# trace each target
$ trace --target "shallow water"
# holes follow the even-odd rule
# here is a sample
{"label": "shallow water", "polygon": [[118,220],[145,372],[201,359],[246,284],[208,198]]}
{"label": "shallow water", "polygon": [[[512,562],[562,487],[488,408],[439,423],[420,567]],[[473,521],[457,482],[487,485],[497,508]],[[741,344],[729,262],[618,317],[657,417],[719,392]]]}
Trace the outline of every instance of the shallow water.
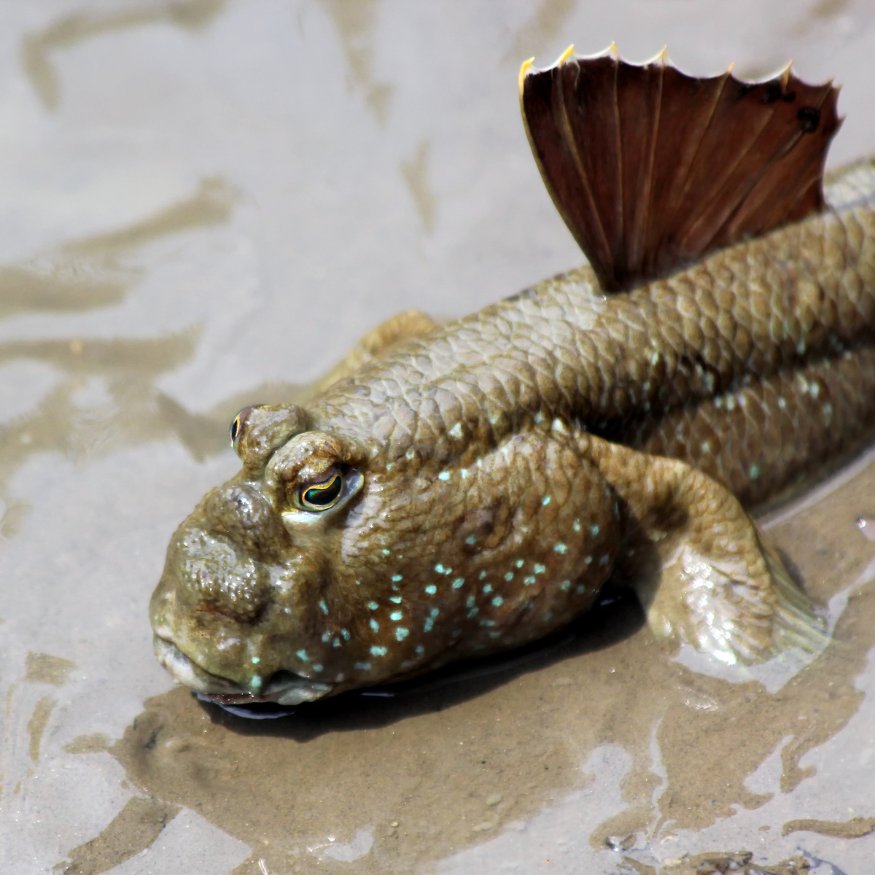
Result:
{"label": "shallow water", "polygon": [[836,76],[846,121],[833,150],[832,165],[875,150],[874,22],[865,0],[787,4],[690,2],[544,3],[216,0],[6,3],[0,37],[0,178],[5,196],[0,244],[0,510],[2,742],[0,749],[0,872],[292,872],[694,872],[704,853],[751,852],[754,861],[822,873],[870,873],[875,855],[875,545],[856,524],[857,516],[875,517],[875,463],[861,462],[771,521],[771,534],[834,621],[836,641],[821,659],[788,680],[785,667],[722,677],[656,646],[630,603],[610,605],[568,639],[511,670],[392,699],[352,701],[283,721],[243,722],[196,704],[154,661],[146,612],[170,532],[205,490],[235,470],[226,424],[243,402],[284,398],[325,371],[366,328],[411,305],[443,317],[466,312],[580,260],[541,186],[517,115],[516,70],[526,55],[548,63],[572,38],[586,52],[617,39],[626,57],[640,61],[668,43],[678,65],[704,74],[735,60],[739,74],[761,75],[791,57],[808,80]]}

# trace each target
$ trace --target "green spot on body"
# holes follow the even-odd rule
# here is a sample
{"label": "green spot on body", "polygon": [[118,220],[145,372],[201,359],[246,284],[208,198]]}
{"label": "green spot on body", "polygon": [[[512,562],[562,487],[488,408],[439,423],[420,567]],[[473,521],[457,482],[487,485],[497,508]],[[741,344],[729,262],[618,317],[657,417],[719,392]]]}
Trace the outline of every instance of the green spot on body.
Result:
{"label": "green spot on body", "polygon": [[465,579],[461,577],[458,577],[453,580],[452,585],[452,589],[459,589],[465,584]]}
{"label": "green spot on body", "polygon": [[318,605],[323,614],[327,615],[329,612],[328,605],[324,599],[319,599]]}
{"label": "green spot on body", "polygon": [[541,574],[546,571],[546,567],[542,564],[538,563],[534,563],[533,568],[535,574]]}
{"label": "green spot on body", "polygon": [[465,543],[469,545],[469,546],[473,546],[476,545],[477,541],[476,537],[472,535],[470,535],[465,539]]}
{"label": "green spot on body", "polygon": [[483,580],[487,575],[487,571],[485,570],[481,570],[478,575],[478,580]]}
{"label": "green spot on body", "polygon": [[377,602],[373,601],[369,601],[371,602],[368,602],[367,606],[369,610],[374,611],[378,610],[380,606]]}
{"label": "green spot on body", "polygon": [[258,675],[253,675],[250,680],[250,686],[253,690],[257,690],[261,688],[262,684],[262,678]]}
{"label": "green spot on body", "polygon": [[503,605],[504,601],[503,597],[499,595],[495,595],[492,600],[492,604],[496,607],[500,607]]}
{"label": "green spot on body", "polygon": [[251,659],[251,664],[256,665],[260,663],[260,657],[256,656],[252,656]]}
{"label": "green spot on body", "polygon": [[429,584],[424,587],[424,591],[429,595],[435,595],[437,591],[437,588],[435,584]]}
{"label": "green spot on body", "polygon": [[761,472],[759,466],[756,464],[752,464],[749,469],[749,476],[751,480],[755,480],[759,478]]}
{"label": "green spot on body", "polygon": [[521,569],[525,563],[526,562],[522,559],[518,559],[515,561],[515,565],[517,569]]}
{"label": "green spot on body", "polygon": [[391,550],[388,548],[384,548],[381,550],[382,554],[382,555],[387,556],[391,555]]}
{"label": "green spot on body", "polygon": [[309,662],[310,657],[305,649],[301,649],[296,652],[297,658],[304,663]]}
{"label": "green spot on body", "polygon": [[565,543],[559,542],[553,548],[556,553],[563,555],[567,552],[568,548]]}
{"label": "green spot on body", "polygon": [[431,617],[427,617],[423,624],[423,631],[427,633],[433,630],[434,624],[434,619]]}
{"label": "green spot on body", "polygon": [[491,584],[487,584],[482,587],[482,591],[484,594],[488,594],[492,592],[493,588]]}
{"label": "green spot on body", "polygon": [[387,652],[387,648],[384,646],[375,645],[370,648],[371,655],[376,656],[385,656]]}
{"label": "green spot on body", "polygon": [[535,584],[536,580],[535,576],[529,575],[524,578],[523,581],[524,585],[529,586]]}
{"label": "green spot on body", "polygon": [[403,600],[402,596],[398,595],[393,595],[389,597],[389,601],[390,601],[396,604],[401,604]]}
{"label": "green spot on body", "polygon": [[438,479],[442,481],[448,481],[450,478],[450,473],[447,471],[441,471],[438,475]]}
{"label": "green spot on body", "polygon": [[399,574],[395,574],[391,576],[391,581],[394,582],[399,582],[403,580],[403,575]]}
{"label": "green spot on body", "polygon": [[405,627],[397,627],[395,630],[395,634],[396,640],[401,641],[407,638],[409,634],[409,630]]}
{"label": "green spot on body", "polygon": [[542,498],[542,506],[547,506],[551,503],[552,499],[551,495],[547,495]]}
{"label": "green spot on body", "polygon": [[371,618],[369,621],[369,626],[373,632],[379,632],[379,624],[377,620]]}
{"label": "green spot on body", "polygon": [[561,582],[560,587],[562,591],[566,592],[570,590],[571,586],[571,581],[566,579]]}
{"label": "green spot on body", "polygon": [[504,574],[504,579],[508,582],[512,581],[514,577],[514,572],[508,572]]}
{"label": "green spot on body", "polygon": [[403,611],[397,610],[390,613],[390,620],[396,622],[400,621],[403,617]]}

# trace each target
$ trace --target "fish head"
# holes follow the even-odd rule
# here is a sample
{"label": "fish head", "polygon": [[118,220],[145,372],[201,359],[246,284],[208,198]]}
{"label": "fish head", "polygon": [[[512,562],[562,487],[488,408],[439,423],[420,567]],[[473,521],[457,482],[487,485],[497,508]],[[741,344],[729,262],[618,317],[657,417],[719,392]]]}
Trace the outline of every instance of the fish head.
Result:
{"label": "fish head", "polygon": [[589,489],[579,456],[564,438],[519,435],[487,451],[474,441],[442,454],[411,449],[391,456],[378,444],[365,445],[338,425],[313,424],[307,412],[295,406],[245,408],[232,425],[232,442],[243,464],[240,474],[208,493],[172,536],[163,574],[150,604],[157,657],[179,681],[205,696],[230,705],[260,701],[291,705],[419,673],[456,659],[504,649],[549,632],[591,603],[612,562],[609,544],[616,505],[608,487],[594,475]]}

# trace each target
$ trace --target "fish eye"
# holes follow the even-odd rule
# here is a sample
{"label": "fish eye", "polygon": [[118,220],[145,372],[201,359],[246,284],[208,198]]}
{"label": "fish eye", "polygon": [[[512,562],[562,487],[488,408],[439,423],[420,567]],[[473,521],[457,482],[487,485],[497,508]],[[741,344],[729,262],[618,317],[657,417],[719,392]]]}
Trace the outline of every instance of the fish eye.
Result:
{"label": "fish eye", "polygon": [[340,473],[335,473],[326,480],[322,482],[299,488],[296,494],[296,502],[301,509],[312,512],[319,512],[324,511],[334,506],[342,495],[344,484],[344,478]]}
{"label": "fish eye", "polygon": [[238,437],[239,437],[242,430],[241,425],[241,415],[239,412],[231,424],[229,432],[231,448],[236,449]]}

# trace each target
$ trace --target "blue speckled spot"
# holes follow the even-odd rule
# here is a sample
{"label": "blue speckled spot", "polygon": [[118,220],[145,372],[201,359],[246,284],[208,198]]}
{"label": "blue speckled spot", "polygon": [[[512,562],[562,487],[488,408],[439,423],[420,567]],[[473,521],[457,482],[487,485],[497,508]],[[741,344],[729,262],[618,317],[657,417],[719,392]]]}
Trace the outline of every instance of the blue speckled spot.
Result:
{"label": "blue speckled spot", "polygon": [[466,615],[468,619],[472,619],[476,617],[479,613],[479,607],[475,606],[469,609]]}
{"label": "blue speckled spot", "polygon": [[585,565],[591,565],[593,560],[593,558],[591,555],[587,555],[584,560]]}
{"label": "blue speckled spot", "polygon": [[358,662],[354,663],[354,669],[358,671],[370,671],[372,668],[372,664],[366,661],[364,662]]}
{"label": "blue speckled spot", "polygon": [[344,681],[346,677],[346,675],[342,672],[335,674],[334,682],[336,683],[340,683]]}
{"label": "blue speckled spot", "polygon": [[368,602],[367,606],[369,610],[374,611],[378,610],[380,606],[379,605],[378,603],[374,601],[369,601],[371,602]]}
{"label": "blue speckled spot", "polygon": [[430,609],[430,616],[434,618],[438,616],[440,614],[440,610],[438,607],[434,607]]}
{"label": "blue speckled spot", "polygon": [[515,564],[517,569],[521,569],[525,563],[526,562],[522,559],[516,559]]}
{"label": "blue speckled spot", "polygon": [[477,541],[477,540],[476,536],[470,535],[465,539],[465,543],[471,546],[472,546],[476,545]]}
{"label": "blue speckled spot", "polygon": [[403,579],[403,575],[399,574],[395,574],[391,576],[391,581],[396,583],[402,581]]}
{"label": "blue speckled spot", "polygon": [[400,621],[403,617],[403,611],[397,610],[390,613],[390,620],[396,622]]}
{"label": "blue speckled spot", "polygon": [[607,565],[609,561],[609,557],[607,554],[603,554],[600,558],[599,561],[599,565],[601,566],[605,566]]}
{"label": "blue speckled spot", "polygon": [[547,567],[542,564],[538,563],[534,563],[533,570],[536,575],[544,573]]}
{"label": "blue speckled spot", "polygon": [[482,592],[485,594],[489,594],[493,590],[493,586],[490,584],[485,584],[482,588]]}
{"label": "blue speckled spot", "polygon": [[594,536],[598,536],[600,533],[600,527],[597,523],[590,526],[590,533]]}
{"label": "blue speckled spot", "polygon": [[573,531],[576,533],[580,533],[582,529],[581,523],[579,519],[575,519],[573,522]]}
{"label": "blue speckled spot", "polygon": [[415,653],[420,656],[424,655],[425,651],[425,649],[423,645],[419,644],[415,646]]}
{"label": "blue speckled spot", "polygon": [[441,471],[438,475],[438,479],[442,481],[448,481],[450,478],[450,473],[447,471]]}
{"label": "blue speckled spot", "polygon": [[553,498],[549,495],[547,495],[543,497],[542,502],[542,506],[549,506]]}
{"label": "blue speckled spot", "polygon": [[564,543],[560,542],[553,546],[554,551],[562,555],[566,554],[569,547]]}
{"label": "blue speckled spot", "polygon": [[260,663],[260,657],[256,656],[252,656],[251,659],[251,664],[256,665]]}
{"label": "blue speckled spot", "polygon": [[578,584],[575,588],[575,592],[578,594],[583,594],[586,590],[586,586],[583,584]]}
{"label": "blue speckled spot", "polygon": [[429,595],[435,595],[437,591],[437,588],[435,584],[429,584],[424,587],[425,593]]}
{"label": "blue speckled spot", "polygon": [[465,584],[465,579],[461,577],[456,577],[452,582],[452,589],[459,589]]}
{"label": "blue speckled spot", "polygon": [[560,587],[562,591],[567,592],[571,589],[571,581],[567,579],[561,582]]}
{"label": "blue speckled spot", "polygon": [[370,651],[371,655],[376,656],[385,656],[388,652],[385,646],[374,645],[370,647]]}
{"label": "blue speckled spot", "polygon": [[423,631],[427,633],[433,630],[434,624],[434,619],[431,617],[426,617],[423,624]]}
{"label": "blue speckled spot", "polygon": [[527,575],[523,580],[524,585],[529,586],[536,584],[536,578],[532,575]]}
{"label": "blue speckled spot", "polygon": [[378,632],[380,627],[378,621],[372,618],[369,621],[369,626],[373,632]]}
{"label": "blue speckled spot", "polygon": [[393,596],[389,596],[389,601],[390,601],[396,604],[401,604],[403,600],[402,596],[398,595],[391,595]]}
{"label": "blue speckled spot", "polygon": [[260,689],[262,685],[262,678],[258,675],[253,675],[250,680],[249,686],[254,690]]}
{"label": "blue speckled spot", "polygon": [[331,638],[332,634],[330,630],[325,632],[321,635],[321,639],[323,643],[327,643]]}
{"label": "blue speckled spot", "polygon": [[317,672],[321,672],[323,669],[323,665],[319,663],[314,663],[312,667],[313,671]]}
{"label": "blue speckled spot", "polygon": [[761,472],[759,466],[756,464],[752,464],[749,469],[749,476],[751,480],[755,480],[759,478]]}
{"label": "blue speckled spot", "polygon": [[324,598],[319,600],[318,605],[323,614],[328,615],[329,611],[328,606]]}
{"label": "blue speckled spot", "polygon": [[513,580],[514,576],[514,572],[508,572],[504,574],[504,579],[509,582]]}
{"label": "blue speckled spot", "polygon": [[346,628],[341,628],[340,633],[345,641],[349,641],[351,637],[350,631]]}
{"label": "blue speckled spot", "polygon": [[504,599],[501,595],[497,595],[493,597],[492,602],[493,606],[497,607],[501,607],[504,603]]}
{"label": "blue speckled spot", "polygon": [[400,627],[400,626],[395,629],[395,634],[396,640],[401,641],[407,638],[409,634],[409,630],[405,627]]}
{"label": "blue speckled spot", "polygon": [[391,550],[388,548],[383,548],[381,552],[382,552],[382,555],[387,556],[391,555]]}
{"label": "blue speckled spot", "polygon": [[305,649],[301,649],[296,652],[297,658],[304,663],[309,662],[310,657]]}
{"label": "blue speckled spot", "polygon": [[487,575],[487,571],[485,570],[481,570],[478,575],[478,580],[483,580]]}
{"label": "blue speckled spot", "polygon": [[474,595],[469,595],[466,600],[466,607],[471,608],[476,604],[476,599]]}

